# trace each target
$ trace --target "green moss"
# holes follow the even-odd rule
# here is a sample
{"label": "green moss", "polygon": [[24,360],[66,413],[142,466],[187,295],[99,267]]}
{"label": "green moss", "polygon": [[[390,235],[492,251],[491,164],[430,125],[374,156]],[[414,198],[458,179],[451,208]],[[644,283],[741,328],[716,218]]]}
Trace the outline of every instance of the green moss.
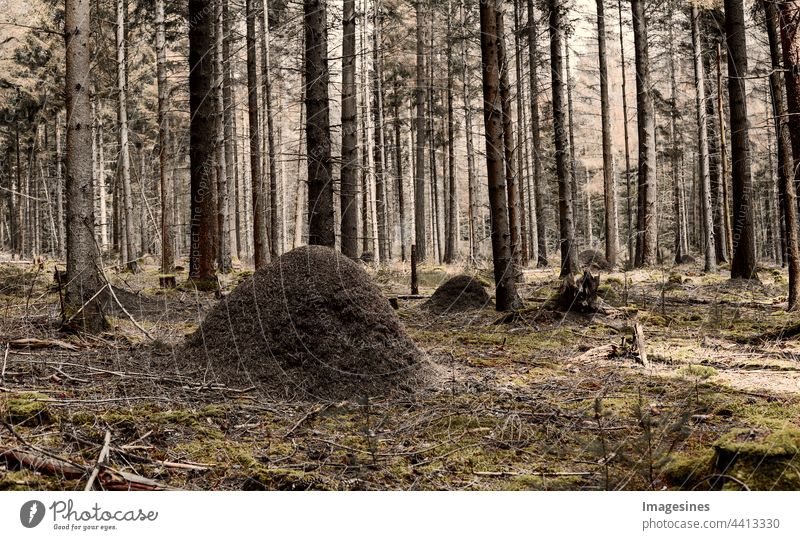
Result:
{"label": "green moss", "polygon": [[294,491],[305,491],[309,490],[322,491],[331,489],[326,480],[322,476],[312,473],[299,470],[261,467],[251,475],[251,479],[257,482],[256,486],[269,490]]}
{"label": "green moss", "polygon": [[689,378],[695,378],[706,379],[718,375],[718,372],[715,368],[708,366],[693,364],[680,367],[676,372],[678,375]]}
{"label": "green moss", "polygon": [[684,489],[691,489],[711,474],[712,466],[714,458],[714,451],[710,449],[706,449],[698,454],[674,454],[670,456],[662,467],[661,472],[665,481],[668,485]]}
{"label": "green moss", "polygon": [[5,398],[0,403],[0,408],[4,417],[12,424],[16,424],[28,426],[33,426],[49,424],[53,421],[53,416],[48,409],[46,401],[49,397],[40,393],[33,392],[16,394],[11,397]]}
{"label": "green moss", "polygon": [[720,438],[714,445],[716,453],[716,473],[734,478],[740,482],[724,481],[723,489],[742,490],[742,483],[752,490],[800,490],[800,430],[794,427],[788,427],[782,430],[774,431],[767,430],[735,429]]}

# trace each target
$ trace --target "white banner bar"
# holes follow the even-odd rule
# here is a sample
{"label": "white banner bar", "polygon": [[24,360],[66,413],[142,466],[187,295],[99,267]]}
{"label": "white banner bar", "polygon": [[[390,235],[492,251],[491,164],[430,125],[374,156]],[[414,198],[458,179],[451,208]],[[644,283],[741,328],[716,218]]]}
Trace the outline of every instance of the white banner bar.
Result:
{"label": "white banner bar", "polygon": [[0,492],[0,539],[81,538],[85,537],[117,539],[248,538],[374,540],[458,539],[591,538],[702,538],[706,540],[740,538],[800,539],[800,493],[657,492],[319,492],[210,492],[118,493]]}

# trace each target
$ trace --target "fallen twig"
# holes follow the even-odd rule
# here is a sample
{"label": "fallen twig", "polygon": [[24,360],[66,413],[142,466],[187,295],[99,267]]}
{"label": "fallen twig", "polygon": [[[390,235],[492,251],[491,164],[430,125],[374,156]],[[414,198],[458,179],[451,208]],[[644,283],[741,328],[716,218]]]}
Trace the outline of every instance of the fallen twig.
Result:
{"label": "fallen twig", "polygon": [[107,430],[105,434],[104,443],[99,455],[98,459],[84,488],[84,491],[91,491],[100,471],[100,468],[104,465],[108,458],[110,450],[111,432]]}
{"label": "fallen twig", "polygon": [[72,351],[80,351],[79,347],[73,344],[64,341],[52,339],[45,340],[34,338],[23,338],[14,340],[8,342],[7,348],[11,346],[18,348],[60,348]]}
{"label": "fallen twig", "polygon": [[26,450],[6,448],[0,447],[0,458],[8,465],[31,470],[35,472],[47,475],[61,477],[71,480],[82,478],[86,473],[85,469],[57,458],[47,457],[40,456]]}

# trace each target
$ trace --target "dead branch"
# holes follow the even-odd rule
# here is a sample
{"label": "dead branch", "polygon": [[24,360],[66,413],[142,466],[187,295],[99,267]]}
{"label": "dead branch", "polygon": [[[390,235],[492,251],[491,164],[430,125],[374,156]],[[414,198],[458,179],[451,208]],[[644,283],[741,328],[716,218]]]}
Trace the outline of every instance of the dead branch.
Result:
{"label": "dead branch", "polygon": [[100,471],[100,469],[106,462],[109,456],[110,450],[111,432],[107,430],[105,434],[104,443],[99,454],[98,459],[84,488],[84,491],[91,491]]}

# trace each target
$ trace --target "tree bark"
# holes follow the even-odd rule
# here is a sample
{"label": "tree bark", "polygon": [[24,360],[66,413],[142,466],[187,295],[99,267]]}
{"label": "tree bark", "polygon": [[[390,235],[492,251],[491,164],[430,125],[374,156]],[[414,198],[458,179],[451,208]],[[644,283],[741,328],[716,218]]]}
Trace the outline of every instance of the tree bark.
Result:
{"label": "tree bark", "polygon": [[327,53],[327,31],[326,0],[304,0],[306,112],[306,127],[308,170],[308,206],[309,244],[335,247],[335,241],[332,176],[331,171],[331,146],[328,93],[329,75]]}
{"label": "tree bark", "polygon": [[465,123],[465,133],[467,156],[468,190],[468,216],[470,251],[470,264],[476,264],[479,252],[479,245],[477,237],[479,227],[478,220],[478,208],[473,135],[472,110],[469,83],[469,73],[467,59],[467,53],[466,0],[460,0],[461,51],[462,73],[462,88]]}
{"label": "tree bark", "polygon": [[630,141],[628,125],[627,84],[626,67],[624,43],[624,36],[622,20],[622,1],[618,0],[619,35],[620,41],[622,102],[625,154],[626,207],[627,229],[628,266],[633,268],[635,261],[635,249],[636,237],[633,226],[631,169],[630,156]]}
{"label": "tree bark", "polygon": [[459,236],[458,217],[458,193],[455,172],[455,131],[453,111],[453,89],[454,81],[452,51],[453,34],[451,21],[453,16],[452,7],[452,1],[448,0],[447,9],[447,42],[446,46],[447,78],[446,98],[447,102],[447,124],[448,176],[446,200],[448,206],[444,263],[454,263],[458,255],[458,240]]}
{"label": "tree bark", "polygon": [[65,93],[67,116],[66,149],[67,237],[67,281],[64,318],[72,317],[76,326],[85,331],[98,332],[106,328],[102,295],[93,298],[102,286],[99,271],[101,264],[94,237],[94,217],[92,196],[91,113],[88,92],[89,88],[91,53],[91,12],[89,0],[65,0],[65,40],[66,50]]}
{"label": "tree bark", "polygon": [[214,142],[215,138],[214,101],[208,97],[213,95],[213,79],[214,21],[211,0],[189,0],[189,16],[195,23],[189,28],[189,57],[190,127],[191,211],[190,232],[191,236],[189,277],[199,289],[216,287],[214,268],[213,233],[216,227],[216,205],[212,197],[214,176]]}
{"label": "tree bark", "polygon": [[731,278],[756,279],[756,259],[754,231],[753,190],[750,163],[749,130],[747,115],[746,88],[746,78],[748,71],[743,0],[725,0],[725,29],[729,52],[728,59],[731,141],[733,222],[732,227],[732,235],[733,257],[731,265]]}
{"label": "tree bark", "polygon": [[[770,80],[778,153],[778,168],[780,199],[784,220],[786,252],[788,260],[789,288],[787,310],[794,311],[800,308],[800,252],[798,236],[798,218],[797,195],[795,184],[796,164],[792,147],[795,138],[800,152],[800,134],[792,131],[790,124],[800,111],[798,88],[797,84],[800,80],[790,69],[784,71],[787,90],[790,83],[794,83],[791,99],[784,102],[783,82],[780,76],[781,69],[790,66],[794,67],[800,46],[797,42],[797,29],[800,22],[800,5],[796,2],[780,2],[780,13],[773,0],[764,0],[767,29],[770,47],[772,69]],[[778,31],[779,26],[783,40],[779,40]],[[795,128],[800,128],[800,124],[795,120]],[[782,41],[783,46],[781,55],[780,45]],[[796,50],[792,54],[792,44]],[[789,109],[788,104],[792,105],[793,109]]]}
{"label": "tree bark", "polygon": [[169,156],[168,152],[167,97],[168,93],[167,82],[165,23],[165,11],[164,0],[156,0],[155,7],[156,45],[157,83],[159,138],[158,144],[159,152],[159,175],[161,195],[161,274],[170,274],[174,273],[174,254],[172,240],[172,227],[171,218],[172,212],[170,207],[171,197],[171,192],[168,180],[168,172]]}
{"label": "tree bark", "polygon": [[566,277],[578,272],[578,266],[575,237],[572,185],[570,181],[569,146],[566,121],[564,80],[563,73],[563,8],[560,0],[548,0],[551,59],[552,98],[556,170],[559,198],[559,219],[561,262],[560,277]]}
{"label": "tree bark", "polygon": [[637,107],[639,150],[638,179],[639,196],[636,251],[636,266],[654,266],[657,261],[657,196],[655,126],[649,64],[649,53],[647,39],[647,22],[645,16],[644,0],[631,0],[632,9],[637,81]]}
{"label": "tree bark", "polygon": [[117,0],[116,9],[117,82],[118,102],[119,139],[120,151],[119,162],[120,172],[117,179],[122,182],[124,217],[125,252],[121,257],[127,269],[134,272],[138,271],[138,267],[134,239],[134,223],[132,194],[130,172],[129,134],[127,108],[127,53],[126,34],[127,4],[124,0]]}
{"label": "tree bark", "polygon": [[544,267],[548,266],[547,231],[545,209],[546,189],[542,161],[542,156],[540,116],[538,100],[539,94],[538,67],[539,58],[537,28],[533,4],[535,0],[527,0],[527,10],[528,26],[526,31],[529,50],[529,65],[531,121],[531,131],[533,151],[533,168],[536,216],[538,257],[537,262],[537,267]]}
{"label": "tree bark", "polygon": [[496,284],[496,310],[501,311],[513,310],[520,306],[521,302],[516,289],[514,262],[510,236],[507,204],[508,204],[504,175],[502,103],[500,93],[500,71],[498,50],[500,46],[500,36],[497,29],[496,0],[487,0],[480,3],[480,14],[481,42],[487,173],[492,229],[491,233],[495,284]]}
{"label": "tree bark", "polygon": [[275,143],[275,131],[273,115],[271,48],[269,22],[269,0],[260,0],[262,12],[259,23],[262,36],[261,43],[262,59],[261,57],[262,93],[263,110],[266,123],[266,155],[268,162],[269,186],[269,210],[268,214],[269,228],[268,241],[270,258],[275,259],[280,254],[279,245],[279,232],[280,226],[278,217],[277,172],[277,161]]}
{"label": "tree bark", "polygon": [[611,133],[610,106],[608,84],[604,0],[596,0],[597,14],[598,50],[601,103],[602,142],[605,215],[605,256],[607,261],[612,268],[616,266],[618,246],[618,232],[616,186],[613,167],[613,153]]}
{"label": "tree bark", "polygon": [[425,89],[427,84],[425,73],[425,43],[424,39],[425,17],[423,5],[423,0],[417,0],[415,4],[416,20],[416,81],[414,98],[416,107],[415,130],[416,135],[414,196],[415,210],[415,240],[417,261],[421,262],[425,260],[427,256],[426,244],[425,177],[425,161],[424,157],[426,137],[425,116]]}
{"label": "tree bark", "polygon": [[258,96],[258,87],[256,43],[256,22],[257,12],[255,4],[256,0],[246,0],[246,26],[247,60],[248,114],[250,150],[250,162],[253,223],[253,247],[254,265],[257,270],[265,266],[268,262],[269,248],[266,227],[266,206],[263,177],[261,166],[261,152],[260,119]]}
{"label": "tree bark", "polygon": [[345,0],[343,7],[342,96],[341,114],[342,136],[341,192],[340,196],[341,214],[341,250],[344,255],[355,259],[358,255],[358,209],[357,198],[358,188],[357,107],[355,77],[356,45],[355,33],[356,23],[355,0]]}
{"label": "tree bark", "polygon": [[382,78],[380,50],[380,0],[373,0],[373,25],[372,34],[373,84],[372,88],[373,96],[373,119],[374,123],[373,138],[373,157],[375,181],[375,192],[378,244],[377,260],[381,262],[387,262],[389,257],[389,244],[387,226],[387,211],[385,169],[385,146],[383,100]]}
{"label": "tree bark", "polygon": [[696,101],[696,115],[698,135],[698,156],[700,192],[700,201],[702,220],[702,247],[704,255],[704,271],[709,272],[716,271],[716,260],[714,230],[711,197],[711,185],[709,165],[709,153],[706,110],[705,75],[702,54],[702,48],[699,18],[699,11],[696,5],[692,4],[690,13],[692,29],[693,61],[695,79]]}

